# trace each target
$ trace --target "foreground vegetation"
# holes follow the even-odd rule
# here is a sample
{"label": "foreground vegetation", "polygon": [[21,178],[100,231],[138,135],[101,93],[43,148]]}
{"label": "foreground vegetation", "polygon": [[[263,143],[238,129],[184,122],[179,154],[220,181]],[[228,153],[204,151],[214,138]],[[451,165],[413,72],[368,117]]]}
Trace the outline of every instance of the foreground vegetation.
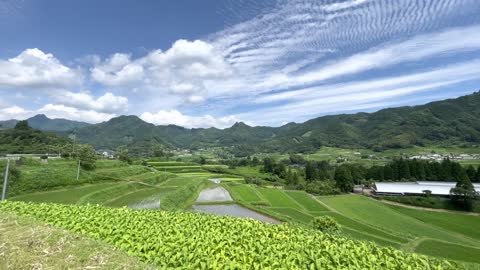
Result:
{"label": "foreground vegetation", "polygon": [[133,256],[129,256],[125,252],[113,249],[110,245],[48,225],[28,217],[24,217],[2,211],[0,215],[0,265],[2,269],[120,269],[151,269],[154,268],[142,262],[137,258]]}
{"label": "foreground vegetation", "polygon": [[353,241],[346,238],[338,237],[299,227],[286,225],[271,225],[252,220],[192,213],[118,209],[93,206],[73,206],[53,204],[35,204],[19,202],[5,202],[0,204],[0,210],[34,217],[50,224],[99,239],[155,265],[164,268],[226,269],[226,268],[251,269],[281,268],[288,269],[432,269],[458,269],[458,265],[422,256],[404,253],[388,248],[381,248],[371,243]]}

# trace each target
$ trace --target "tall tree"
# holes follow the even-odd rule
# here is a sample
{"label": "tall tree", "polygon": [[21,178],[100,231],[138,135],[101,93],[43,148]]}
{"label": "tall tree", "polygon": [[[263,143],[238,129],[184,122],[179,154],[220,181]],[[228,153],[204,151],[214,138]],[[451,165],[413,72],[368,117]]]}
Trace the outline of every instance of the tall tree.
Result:
{"label": "tall tree", "polygon": [[79,145],[78,148],[78,156],[80,163],[81,167],[86,170],[91,170],[95,169],[95,165],[97,158],[95,150],[91,145],[83,144],[85,145]]}
{"label": "tall tree", "polygon": [[308,183],[314,180],[315,174],[315,169],[314,162],[312,161],[308,161],[305,167],[305,177]]}
{"label": "tall tree", "polygon": [[471,211],[473,208],[473,202],[476,198],[478,194],[476,192],[473,185],[464,169],[462,174],[461,172],[457,182],[456,187],[451,189],[450,193],[453,204],[460,208],[464,210]]}
{"label": "tall tree", "polygon": [[443,160],[438,168],[437,180],[440,181],[453,181],[452,170],[451,165],[452,163],[448,158]]}
{"label": "tall tree", "polygon": [[337,187],[343,192],[352,192],[353,190],[354,183],[353,182],[353,178],[349,167],[345,165],[341,165],[336,169],[335,174],[335,179]]}
{"label": "tall tree", "polygon": [[274,161],[271,157],[267,157],[263,159],[264,167],[264,172],[268,173],[272,173],[274,169],[275,162]]}
{"label": "tall tree", "polygon": [[476,180],[476,178],[477,170],[471,165],[470,164],[466,170],[466,173],[468,176],[470,180],[470,181],[475,182]]}
{"label": "tall tree", "polygon": [[410,169],[407,161],[403,159],[400,159],[398,162],[398,179],[402,180],[403,179],[407,180],[411,178]]}
{"label": "tall tree", "polygon": [[132,162],[131,158],[130,158],[128,149],[124,148],[121,148],[117,150],[116,155],[119,160],[125,162],[129,164],[133,163]]}

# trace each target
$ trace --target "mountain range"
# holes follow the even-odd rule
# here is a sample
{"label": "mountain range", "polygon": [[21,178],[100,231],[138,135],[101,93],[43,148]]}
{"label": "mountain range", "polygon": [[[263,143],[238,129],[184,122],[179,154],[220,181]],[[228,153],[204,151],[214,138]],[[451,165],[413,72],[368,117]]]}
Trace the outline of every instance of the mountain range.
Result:
{"label": "mountain range", "polygon": [[[136,153],[144,153],[155,147],[195,148],[219,146],[230,147],[240,155],[252,152],[311,152],[323,145],[347,148],[367,148],[376,150],[431,145],[451,146],[474,145],[480,143],[480,92],[458,98],[434,102],[418,106],[409,106],[385,109],[372,113],[343,114],[323,116],[301,123],[290,123],[279,127],[249,126],[242,122],[236,123],[231,127],[226,129],[208,128],[189,129],[173,125],[158,126],[145,122],[136,116],[120,116],[98,124],[90,124],[62,119],[49,119],[42,114],[28,119],[29,124],[35,128],[64,135],[74,132],[80,142],[92,144],[98,149],[115,149],[123,145]],[[0,122],[0,127],[10,127],[15,120]]]}
{"label": "mountain range", "polygon": [[[44,131],[61,132],[65,132],[75,130],[90,125],[90,124],[83,122],[74,121],[65,119],[51,119],[43,114],[39,114],[27,119],[28,123],[30,127]],[[12,119],[13,120],[0,121],[0,128],[14,128],[19,121],[20,120]]]}

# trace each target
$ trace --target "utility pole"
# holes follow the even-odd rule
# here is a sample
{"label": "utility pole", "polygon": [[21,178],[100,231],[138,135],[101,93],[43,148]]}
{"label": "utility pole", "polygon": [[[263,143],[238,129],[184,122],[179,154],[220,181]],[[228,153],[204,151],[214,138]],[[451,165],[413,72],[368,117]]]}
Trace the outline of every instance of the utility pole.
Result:
{"label": "utility pole", "polygon": [[78,163],[77,174],[76,180],[78,181],[79,180],[80,170],[80,166],[81,162],[79,159]]}
{"label": "utility pole", "polygon": [[10,161],[10,159],[7,159],[7,164],[5,172],[4,180],[3,184],[2,195],[1,199],[2,201],[5,200],[7,187],[8,177]]}
{"label": "utility pole", "polygon": [[73,150],[72,148],[73,155],[75,152],[75,147],[76,139],[76,135],[73,135]]}

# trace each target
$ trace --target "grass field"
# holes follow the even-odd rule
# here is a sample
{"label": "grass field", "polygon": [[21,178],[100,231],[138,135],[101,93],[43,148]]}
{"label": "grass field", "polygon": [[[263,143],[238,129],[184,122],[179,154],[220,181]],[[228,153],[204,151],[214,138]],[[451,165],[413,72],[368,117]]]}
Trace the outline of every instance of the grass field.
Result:
{"label": "grass field", "polygon": [[79,199],[84,196],[97,191],[105,188],[110,187],[116,183],[102,183],[100,184],[90,184],[82,185],[77,187],[63,188],[58,190],[34,193],[22,195],[11,198],[11,200],[31,201],[38,202],[51,202],[55,203],[76,204]]}
{"label": "grass field", "polygon": [[[303,191],[291,191],[272,188],[261,188],[251,185],[233,183],[225,185],[236,201],[240,201],[257,210],[284,220],[295,222],[308,226],[314,217],[327,215],[335,218],[342,227],[343,233],[357,239],[373,241],[380,245],[389,246],[412,252],[416,252],[468,262],[475,263],[478,259],[473,259],[471,255],[480,249],[480,217],[467,215],[436,212],[430,212],[387,205],[375,200],[359,195],[348,195],[321,197],[314,198]],[[428,249],[431,241],[436,241],[435,249]],[[450,256],[449,248],[458,250],[454,255]],[[268,202],[268,204],[258,204],[258,202]]]}
{"label": "grass field", "polygon": [[307,211],[313,212],[330,211],[325,206],[321,204],[316,200],[306,193],[301,191],[286,191],[285,193],[290,197],[303,206]]}
{"label": "grass field", "polygon": [[255,191],[255,188],[249,185],[230,185],[230,192],[232,196],[234,196],[238,202],[238,200],[248,202],[250,203],[254,202],[258,202],[262,201],[262,198],[261,198],[259,193]]}
{"label": "grass field", "polygon": [[416,247],[415,251],[421,253],[432,256],[448,258],[454,260],[456,260],[465,261],[467,257],[469,262],[480,264],[480,248],[474,248],[448,243],[446,243],[434,240],[424,240]]}
{"label": "grass field", "polygon": [[109,245],[95,240],[46,225],[32,219],[2,212],[0,216],[0,256],[0,268],[5,269],[139,269],[152,269],[152,267],[142,262],[137,258],[129,255],[125,252],[114,249]]}
{"label": "grass field", "polygon": [[[395,232],[413,240],[401,246],[403,249],[432,255],[470,262],[475,262],[477,261],[467,254],[476,253],[480,247],[479,235],[480,227],[480,217],[462,214],[458,214],[438,212],[432,212],[387,205],[369,198],[361,196],[349,195],[344,196],[326,197],[320,197],[319,200],[327,205],[341,215],[346,216],[360,223],[376,227],[387,232]],[[452,252],[448,251],[453,247],[464,250],[464,253]],[[431,240],[435,240],[435,249],[427,249],[430,244]]]}

